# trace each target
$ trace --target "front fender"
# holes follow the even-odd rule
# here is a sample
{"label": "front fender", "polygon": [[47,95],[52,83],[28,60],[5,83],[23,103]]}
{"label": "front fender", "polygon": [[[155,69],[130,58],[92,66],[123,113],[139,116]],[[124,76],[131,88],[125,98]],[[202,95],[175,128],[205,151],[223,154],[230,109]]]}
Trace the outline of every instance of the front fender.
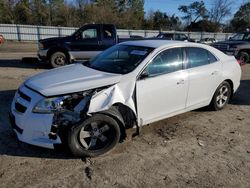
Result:
{"label": "front fender", "polygon": [[88,115],[98,112],[107,110],[111,108],[114,104],[119,103],[123,104],[131,109],[134,113],[136,116],[136,112],[135,103],[133,99],[133,95],[135,86],[135,82],[133,83],[127,84],[121,84],[119,83],[112,86],[106,89],[101,91],[97,94],[93,95],[90,101],[88,112],[87,111]]}

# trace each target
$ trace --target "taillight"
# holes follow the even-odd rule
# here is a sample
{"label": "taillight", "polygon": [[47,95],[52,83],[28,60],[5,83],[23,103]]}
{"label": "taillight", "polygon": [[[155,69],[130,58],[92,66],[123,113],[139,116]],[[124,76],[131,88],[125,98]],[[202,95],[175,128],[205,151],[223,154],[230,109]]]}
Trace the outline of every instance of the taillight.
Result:
{"label": "taillight", "polygon": [[239,60],[237,60],[237,62],[240,66],[241,65],[241,61]]}

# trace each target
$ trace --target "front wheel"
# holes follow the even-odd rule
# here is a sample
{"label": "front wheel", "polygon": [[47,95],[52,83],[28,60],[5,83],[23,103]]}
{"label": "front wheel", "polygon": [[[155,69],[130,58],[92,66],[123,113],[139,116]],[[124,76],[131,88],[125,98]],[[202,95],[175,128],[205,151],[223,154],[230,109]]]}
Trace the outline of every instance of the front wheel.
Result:
{"label": "front wheel", "polygon": [[231,92],[231,87],[229,83],[225,81],[217,88],[217,89],[210,104],[210,107],[214,110],[219,110],[223,109],[228,102],[230,98],[232,93]]}
{"label": "front wheel", "polygon": [[68,135],[68,141],[69,147],[71,151],[75,156],[82,157],[86,156],[90,157],[94,157],[105,153],[109,151],[114,148],[119,141],[120,137],[120,129],[118,123],[112,118],[106,115],[96,114],[91,117],[87,119],[79,125],[77,125],[71,128]]}
{"label": "front wheel", "polygon": [[56,52],[52,54],[50,58],[50,63],[53,68],[55,68],[66,65],[68,62],[67,55],[66,57],[65,53],[61,52]]}

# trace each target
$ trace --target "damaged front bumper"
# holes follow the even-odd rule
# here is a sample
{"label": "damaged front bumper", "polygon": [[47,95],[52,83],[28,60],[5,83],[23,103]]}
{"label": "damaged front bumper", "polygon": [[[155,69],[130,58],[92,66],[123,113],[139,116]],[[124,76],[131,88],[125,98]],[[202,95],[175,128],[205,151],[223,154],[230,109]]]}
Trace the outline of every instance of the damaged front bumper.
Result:
{"label": "damaged front bumper", "polygon": [[10,121],[11,125],[17,136],[20,141],[33,145],[47,148],[54,149],[54,145],[63,143],[62,142],[59,136],[55,139],[49,139],[49,133],[51,132],[51,128],[53,121],[53,114],[43,114],[33,113],[32,110],[35,104],[44,97],[41,95],[31,90],[24,86],[21,86],[17,92],[16,92],[15,96],[11,105],[10,117]]}
{"label": "damaged front bumper", "polygon": [[[55,100],[55,104],[59,104],[57,108],[49,112],[45,113],[42,111],[38,112],[37,106],[42,101],[53,99],[57,97],[47,98],[27,86],[23,85],[20,87],[16,93],[11,106],[10,119],[12,127],[20,141],[33,145],[53,149],[55,145],[62,144],[65,134],[63,134],[69,127],[75,125],[95,113],[102,112],[110,109],[115,104],[123,104],[132,110],[133,116],[135,118],[135,107],[133,97],[133,90],[134,86],[133,84],[116,86],[116,84],[111,86],[105,86],[94,89],[84,91],[65,95],[65,97],[58,97],[61,100]],[[127,90],[126,95],[123,94],[122,90]]]}

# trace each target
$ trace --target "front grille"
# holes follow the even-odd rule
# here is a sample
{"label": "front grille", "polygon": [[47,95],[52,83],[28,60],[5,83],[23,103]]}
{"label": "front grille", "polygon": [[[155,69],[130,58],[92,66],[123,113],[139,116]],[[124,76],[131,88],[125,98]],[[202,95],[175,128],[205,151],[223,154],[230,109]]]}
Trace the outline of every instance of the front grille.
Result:
{"label": "front grille", "polygon": [[15,100],[15,107],[16,111],[20,112],[21,113],[25,113],[25,112],[29,106],[29,105],[31,101],[31,97],[27,94],[29,92],[25,92],[24,93],[25,89],[21,91],[22,90],[18,89],[17,94]]}
{"label": "front grille", "polygon": [[22,98],[29,102],[31,101],[31,98],[19,90],[18,89],[18,93],[20,96]]}
{"label": "front grille", "polygon": [[15,129],[18,133],[22,134],[23,133],[23,129],[22,129],[16,125],[15,120],[15,118],[10,112],[9,116],[10,124],[13,129]]}
{"label": "front grille", "polygon": [[15,109],[19,112],[24,113],[26,111],[27,107],[24,106],[17,102],[15,102]]}
{"label": "front grille", "polygon": [[228,49],[228,45],[226,44],[213,44],[213,48],[214,47],[218,49],[223,52],[227,51]]}

